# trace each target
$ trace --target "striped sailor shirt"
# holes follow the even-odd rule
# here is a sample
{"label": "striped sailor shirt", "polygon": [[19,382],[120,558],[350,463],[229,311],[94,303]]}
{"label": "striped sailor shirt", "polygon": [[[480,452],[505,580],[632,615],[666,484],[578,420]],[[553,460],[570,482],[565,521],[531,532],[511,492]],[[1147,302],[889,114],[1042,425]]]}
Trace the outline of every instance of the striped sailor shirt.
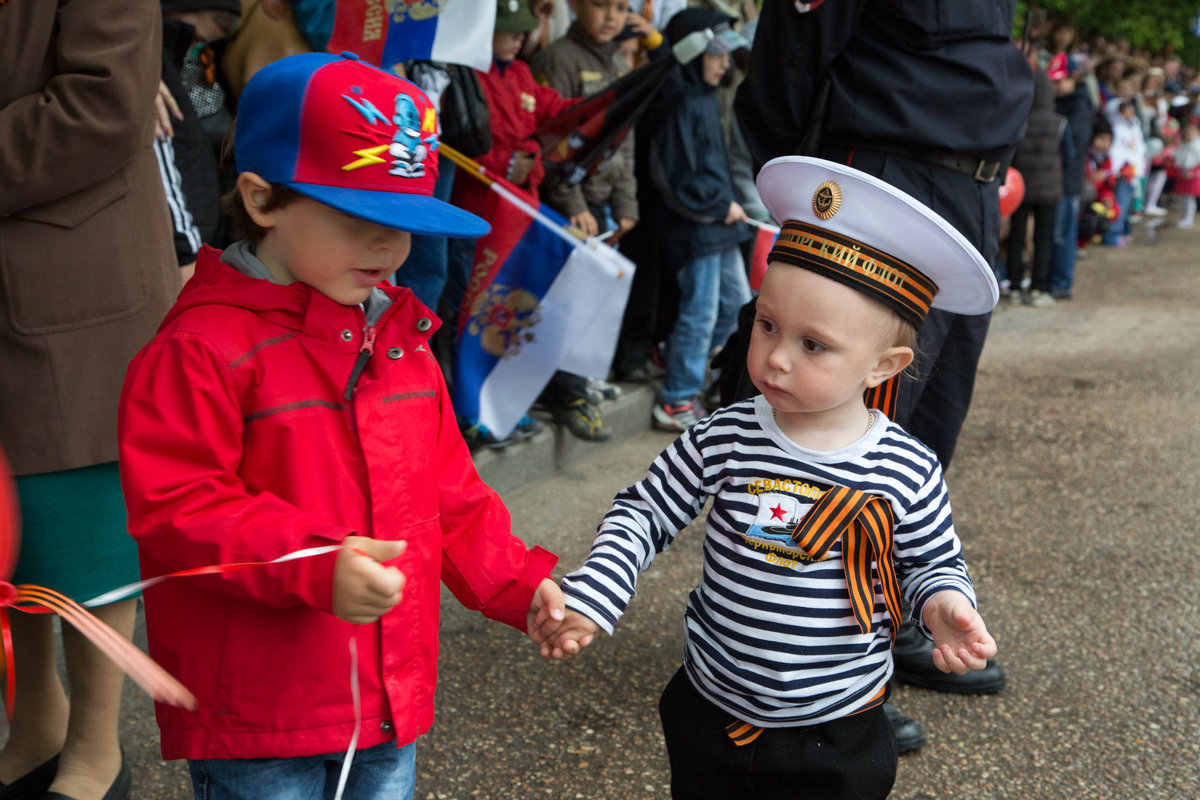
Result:
{"label": "striped sailor shirt", "polygon": [[939,461],[926,447],[881,415],[862,439],[838,451],[819,452],[799,447],[781,433],[763,396],[758,396],[718,411],[683,434],[656,458],[644,479],[620,492],[601,523],[586,563],[563,581],[568,607],[591,618],[610,634],[635,592],[637,577],[699,513],[710,496],[701,582],[690,594],[685,614],[686,648],[683,664],[694,686],[713,703],[738,719],[764,727],[811,725],[842,717],[877,702],[891,674],[891,624],[877,575],[871,631],[863,635],[851,609],[839,540],[819,562],[811,560],[792,543],[789,532],[825,490],[842,485],[880,496],[892,506],[896,523],[892,555],[902,592],[919,627],[924,603],[936,592],[952,588],[976,602],[953,522]]}

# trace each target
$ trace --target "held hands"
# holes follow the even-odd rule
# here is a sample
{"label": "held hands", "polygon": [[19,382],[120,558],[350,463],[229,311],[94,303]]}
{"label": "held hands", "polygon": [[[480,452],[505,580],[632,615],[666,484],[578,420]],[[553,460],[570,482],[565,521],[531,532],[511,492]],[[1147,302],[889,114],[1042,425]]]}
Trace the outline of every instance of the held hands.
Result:
{"label": "held hands", "polygon": [[544,650],[546,641],[561,624],[564,617],[564,599],[560,588],[551,578],[545,578],[539,584],[532,599],[527,618],[527,632],[530,638]]}
{"label": "held hands", "polygon": [[385,567],[383,563],[396,558],[405,551],[407,544],[403,541],[389,541],[349,535],[344,541],[342,550],[338,554],[334,569],[332,611],[338,618],[353,624],[371,624],[400,602],[405,577],[397,567]]}
{"label": "held hands", "polygon": [[587,617],[565,608],[564,598],[561,589],[553,580],[546,578],[539,585],[531,603],[527,625],[528,635],[538,645],[541,656],[548,659],[560,659],[577,653],[591,642],[600,628]]}
{"label": "held hands", "polygon": [[561,623],[540,644],[540,653],[543,658],[560,660],[568,656],[575,655],[591,643],[601,628],[588,617],[568,609]]}
{"label": "held hands", "polygon": [[970,669],[981,670],[985,668],[987,659],[996,655],[997,649],[994,639],[988,633],[982,618],[963,594],[953,590],[938,592],[926,603],[922,615],[926,626],[934,637],[933,661],[938,670],[963,675]]}

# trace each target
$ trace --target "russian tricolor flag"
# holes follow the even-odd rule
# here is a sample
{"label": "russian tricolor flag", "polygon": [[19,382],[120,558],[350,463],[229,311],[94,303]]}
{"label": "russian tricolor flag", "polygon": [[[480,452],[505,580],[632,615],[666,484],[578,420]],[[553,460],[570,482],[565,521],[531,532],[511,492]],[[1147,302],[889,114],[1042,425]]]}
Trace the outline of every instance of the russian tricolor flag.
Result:
{"label": "russian tricolor flag", "polygon": [[756,230],[751,256],[749,274],[749,285],[754,292],[759,291],[768,265],[768,256],[780,231],[778,227],[751,219],[747,220]]}
{"label": "russian tricolor flag", "polygon": [[511,432],[558,369],[590,377],[607,377],[635,269],[633,263],[609,246],[596,241],[582,242],[566,233],[567,220],[512,187],[497,180],[481,214],[492,224],[491,232],[478,241],[458,324],[459,337],[453,392],[455,411],[465,418],[483,423],[499,437]]}
{"label": "russian tricolor flag", "polygon": [[336,53],[348,50],[357,53],[364,61],[389,69],[410,59],[440,61],[467,65],[483,71],[490,69],[492,58],[492,41],[496,17],[496,3],[486,0],[337,0],[336,17],[327,50]]}

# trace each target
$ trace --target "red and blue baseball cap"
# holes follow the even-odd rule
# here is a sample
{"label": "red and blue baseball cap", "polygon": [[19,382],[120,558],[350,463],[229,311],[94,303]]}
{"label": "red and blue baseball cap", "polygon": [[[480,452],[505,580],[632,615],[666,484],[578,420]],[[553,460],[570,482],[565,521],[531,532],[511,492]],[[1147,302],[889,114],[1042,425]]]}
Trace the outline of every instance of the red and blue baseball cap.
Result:
{"label": "red and blue baseball cap", "polygon": [[424,234],[459,237],[481,237],[491,229],[484,219],[432,196],[438,172],[438,128],[436,110],[420,88],[394,74],[365,63],[354,54],[305,53],[270,62],[253,76],[241,94],[235,137],[235,157],[238,171],[254,173],[349,215],[395,229]]}

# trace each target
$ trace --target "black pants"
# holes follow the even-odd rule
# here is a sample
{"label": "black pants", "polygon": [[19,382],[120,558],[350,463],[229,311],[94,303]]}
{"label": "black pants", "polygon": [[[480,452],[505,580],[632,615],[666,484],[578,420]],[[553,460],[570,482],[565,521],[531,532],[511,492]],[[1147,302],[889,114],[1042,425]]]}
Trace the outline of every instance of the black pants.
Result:
{"label": "black pants", "polygon": [[1031,268],[1031,290],[1050,292],[1050,276],[1054,243],[1054,231],[1058,204],[1026,204],[1022,203],[1012,214],[1007,259],[1007,275],[1013,291],[1018,291],[1026,273],[1026,266],[1024,248],[1028,223],[1031,216],[1034,224],[1032,261]]}
{"label": "black pants", "polygon": [[[989,314],[967,316],[936,310],[929,313],[919,332],[921,381],[902,380],[895,421],[933,450],[944,468],[949,467],[972,397],[976,370],[988,328]],[[999,180],[984,185],[968,174],[866,147],[842,148],[834,146],[826,156],[866,172],[911,195],[945,219],[979,251],[987,264],[993,264],[999,248]]]}
{"label": "black pants", "polygon": [[971,403],[978,364],[990,322],[990,314],[974,315],[961,315],[935,309],[929,313],[918,333],[918,365],[920,380],[902,379],[894,421],[934,451],[944,469],[948,468],[956,448],[957,440]]}
{"label": "black pants", "polygon": [[898,758],[894,738],[881,706],[844,718],[812,726],[767,729],[751,743],[738,748],[724,730],[732,720],[729,714],[712,705],[695,690],[681,667],[665,689],[658,705],[671,767],[672,799],[679,800],[866,800],[887,797],[894,783]]}

